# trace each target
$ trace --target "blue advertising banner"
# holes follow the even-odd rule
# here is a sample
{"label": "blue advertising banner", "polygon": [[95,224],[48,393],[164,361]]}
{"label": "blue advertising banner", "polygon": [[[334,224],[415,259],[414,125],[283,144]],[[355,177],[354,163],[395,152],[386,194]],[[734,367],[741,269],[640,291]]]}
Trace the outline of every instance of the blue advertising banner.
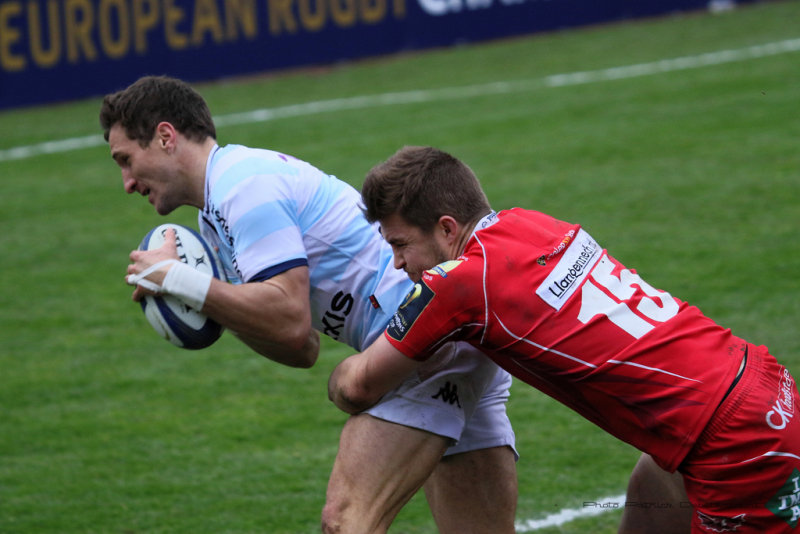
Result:
{"label": "blue advertising banner", "polygon": [[343,60],[460,43],[707,7],[707,0],[193,0],[0,0],[0,109],[101,95],[122,88],[143,74],[167,74],[195,82],[299,66],[327,64]]}

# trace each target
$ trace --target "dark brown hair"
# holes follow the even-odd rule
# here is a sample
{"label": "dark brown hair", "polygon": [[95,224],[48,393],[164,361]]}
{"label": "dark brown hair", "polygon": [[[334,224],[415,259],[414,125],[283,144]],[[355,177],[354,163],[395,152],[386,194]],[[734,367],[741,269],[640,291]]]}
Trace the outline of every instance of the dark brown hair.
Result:
{"label": "dark brown hair", "polygon": [[377,165],[368,172],[362,187],[362,197],[365,207],[365,216],[371,222],[378,221],[398,213],[407,222],[427,232],[433,229],[441,216],[450,215],[462,224],[474,222],[491,211],[488,200],[472,170],[458,159],[436,148],[407,146],[401,149],[383,163]]}
{"label": "dark brown hair", "polygon": [[209,108],[202,96],[183,81],[165,76],[147,76],[140,79],[125,89],[106,96],[103,101],[100,113],[100,123],[107,141],[110,129],[116,124],[120,124],[129,138],[138,141],[141,146],[147,146],[155,134],[155,127],[162,121],[169,122],[182,134],[191,140],[202,141],[209,137],[216,139],[216,132]]}

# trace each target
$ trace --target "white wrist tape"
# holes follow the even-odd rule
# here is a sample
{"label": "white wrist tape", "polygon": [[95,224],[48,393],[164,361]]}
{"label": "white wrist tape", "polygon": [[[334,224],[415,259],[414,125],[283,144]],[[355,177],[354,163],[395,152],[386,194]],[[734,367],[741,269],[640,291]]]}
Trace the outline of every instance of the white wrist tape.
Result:
{"label": "white wrist tape", "polygon": [[156,283],[146,279],[147,276],[161,268],[167,265],[170,265],[174,263],[181,263],[177,260],[172,259],[170,260],[165,260],[152,265],[138,274],[128,274],[125,281],[130,285],[138,285],[155,292],[162,292],[164,288]]}
{"label": "white wrist tape", "polygon": [[[212,275],[201,272],[175,259],[156,263],[140,273],[127,275],[127,283],[131,285],[139,285],[154,292],[170,294],[180,299],[187,305],[198,311],[201,311],[211,284]],[[147,275],[167,265],[171,265],[161,285],[146,279]]]}
{"label": "white wrist tape", "polygon": [[201,272],[181,262],[176,262],[168,271],[162,283],[162,287],[163,291],[176,297],[192,308],[198,311],[202,310],[203,306],[213,278],[211,274]]}

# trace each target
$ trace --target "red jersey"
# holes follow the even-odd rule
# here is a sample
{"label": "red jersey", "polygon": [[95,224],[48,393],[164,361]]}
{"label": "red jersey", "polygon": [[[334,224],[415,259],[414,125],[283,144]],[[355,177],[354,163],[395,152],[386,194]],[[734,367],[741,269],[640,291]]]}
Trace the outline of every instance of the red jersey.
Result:
{"label": "red jersey", "polygon": [[510,373],[566,405],[615,436],[652,455],[663,468],[674,471],[692,447],[735,379],[748,344],[708,318],[697,309],[646,283],[637,274],[614,259],[578,225],[567,223],[538,212],[514,209],[489,216],[478,224],[461,257],[428,270],[393,318],[385,334],[392,345],[409,357],[426,360],[444,341],[465,340],[478,347]]}

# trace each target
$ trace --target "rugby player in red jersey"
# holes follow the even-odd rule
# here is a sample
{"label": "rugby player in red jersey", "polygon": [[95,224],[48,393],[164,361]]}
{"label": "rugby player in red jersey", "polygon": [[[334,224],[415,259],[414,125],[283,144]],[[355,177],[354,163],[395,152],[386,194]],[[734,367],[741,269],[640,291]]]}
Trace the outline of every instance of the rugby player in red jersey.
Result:
{"label": "rugby player in red jersey", "polygon": [[380,222],[382,234],[393,249],[395,264],[417,282],[381,337],[366,350],[343,361],[330,376],[329,396],[342,409],[353,414],[371,405],[447,341],[460,340],[472,343],[513,375],[548,394],[618,438],[642,450],[666,473],[679,472],[693,510],[691,532],[790,532],[800,521],[800,421],[793,419],[799,392],[789,371],[763,347],[747,342],[703,315],[700,310],[651,285],[612,256],[579,225],[520,208],[494,213],[470,168],[448,154],[430,147],[406,147],[368,173],[362,192],[368,220]]}

